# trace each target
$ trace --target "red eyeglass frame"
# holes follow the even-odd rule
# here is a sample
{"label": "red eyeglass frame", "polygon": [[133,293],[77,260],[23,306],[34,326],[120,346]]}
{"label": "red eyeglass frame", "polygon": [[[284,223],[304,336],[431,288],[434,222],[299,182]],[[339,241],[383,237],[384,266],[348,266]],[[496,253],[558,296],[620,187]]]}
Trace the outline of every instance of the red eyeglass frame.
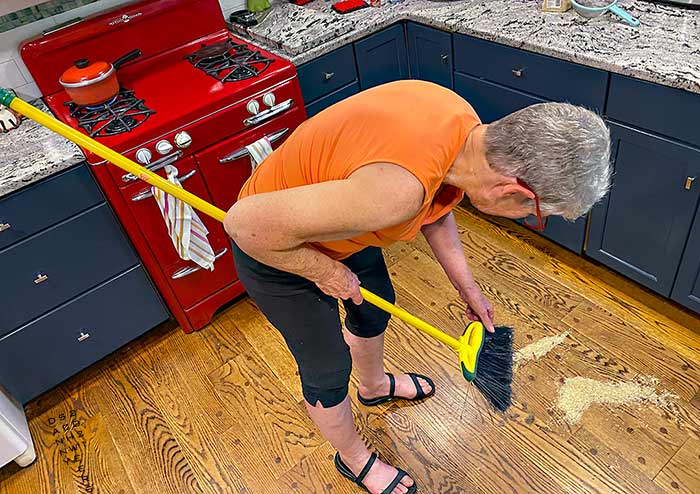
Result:
{"label": "red eyeglass frame", "polygon": [[523,224],[527,227],[533,230],[538,231],[544,231],[546,227],[548,218],[546,217],[542,217],[540,206],[540,198],[529,185],[520,179],[516,178],[518,184],[534,194],[534,196],[537,224],[533,224],[529,223],[527,217],[523,220]]}

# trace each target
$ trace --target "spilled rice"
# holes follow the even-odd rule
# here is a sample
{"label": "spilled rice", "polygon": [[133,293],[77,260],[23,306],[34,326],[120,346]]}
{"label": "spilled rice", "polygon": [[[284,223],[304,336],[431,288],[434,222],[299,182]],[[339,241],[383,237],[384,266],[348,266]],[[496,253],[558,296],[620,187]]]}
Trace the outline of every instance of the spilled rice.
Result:
{"label": "spilled rice", "polygon": [[536,360],[545,355],[562,342],[568,337],[569,333],[568,331],[557,335],[543,338],[524,347],[516,351],[513,358],[516,370],[525,361]]}
{"label": "spilled rice", "polygon": [[648,404],[654,405],[677,416],[677,407],[673,401],[679,397],[667,391],[656,392],[656,388],[660,382],[657,378],[645,376],[637,378],[631,381],[622,382],[598,381],[583,377],[575,377],[566,379],[559,393],[558,407],[564,412],[566,421],[571,424],[577,423],[581,418],[584,412],[593,404],[613,404],[617,405]]}

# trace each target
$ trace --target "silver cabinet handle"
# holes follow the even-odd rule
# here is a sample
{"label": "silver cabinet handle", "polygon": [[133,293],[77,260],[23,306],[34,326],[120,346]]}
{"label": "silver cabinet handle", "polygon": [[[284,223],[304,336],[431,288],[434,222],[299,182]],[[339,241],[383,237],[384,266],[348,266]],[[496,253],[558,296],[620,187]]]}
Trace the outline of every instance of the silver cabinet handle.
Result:
{"label": "silver cabinet handle", "polygon": [[34,284],[38,285],[39,284],[44,282],[48,280],[48,276],[45,274],[39,273],[35,279],[34,280]]}
{"label": "silver cabinet handle", "polygon": [[11,227],[12,226],[8,223],[0,223],[0,232],[2,232],[10,229]]}
{"label": "silver cabinet handle", "polygon": [[82,342],[90,338],[90,334],[85,332],[81,331],[79,336],[77,337],[77,341],[80,342]]}
{"label": "silver cabinet handle", "polygon": [[[194,265],[196,266],[191,266],[180,269],[171,275],[171,279],[175,280],[183,278],[196,272],[202,269],[200,265]],[[228,248],[224,248],[216,254],[214,259],[217,260],[223,256],[228,250]]]}
{"label": "silver cabinet handle", "polygon": [[449,59],[449,56],[446,54],[442,54],[441,56],[441,60],[443,64],[447,64]]}
{"label": "silver cabinet handle", "polygon": [[516,77],[522,77],[525,71],[525,68],[522,68],[518,69],[513,69],[511,70],[512,74]]}
{"label": "silver cabinet handle", "polygon": [[691,190],[692,186],[695,181],[697,177],[687,177],[685,183],[685,189],[687,190]]}
{"label": "silver cabinet handle", "polygon": [[[134,202],[138,202],[148,198],[152,196],[152,193],[150,188],[143,190],[137,194],[133,196],[131,200]],[[178,179],[181,183],[187,180],[196,174],[196,170],[192,170]]]}
{"label": "silver cabinet handle", "polygon": [[256,125],[273,117],[287,110],[292,107],[293,103],[293,99],[288,99],[253,116],[246,118],[243,122],[245,126]]}
{"label": "silver cabinet handle", "polygon": [[[246,147],[242,147],[227,155],[219,160],[220,163],[226,163],[234,161],[249,155],[250,153]],[[286,134],[289,130],[289,128],[284,128],[266,136],[271,144],[278,140]]]}
{"label": "silver cabinet handle", "polygon": [[[183,152],[179,150],[167,156],[160,158],[144,167],[149,170],[154,172],[163,168],[168,165],[172,164],[178,160],[183,156]],[[122,175],[122,181],[127,183],[138,179],[139,178],[130,173]]]}
{"label": "silver cabinet handle", "polygon": [[334,77],[335,73],[333,72],[323,72],[324,80],[328,81],[329,80]]}

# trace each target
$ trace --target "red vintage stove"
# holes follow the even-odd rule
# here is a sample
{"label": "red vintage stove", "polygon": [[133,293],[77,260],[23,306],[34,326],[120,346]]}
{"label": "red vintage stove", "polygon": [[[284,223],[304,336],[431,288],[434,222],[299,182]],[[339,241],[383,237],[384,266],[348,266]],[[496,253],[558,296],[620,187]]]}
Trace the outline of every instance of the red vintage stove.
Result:
{"label": "red vintage stove", "polygon": [[[142,0],[27,42],[20,48],[22,57],[40,89],[49,108],[61,120],[161,175],[166,164],[173,164],[179,170],[179,180],[186,189],[227,211],[252,169],[246,146],[267,135],[276,148],[306,117],[295,69],[290,63],[232,36],[227,30],[218,0]],[[214,271],[201,270],[193,262],[181,260],[174,249],[157,205],[146,184],[86,150],[86,156],[97,179],[177,321],[187,333],[205,326],[219,307],[244,292],[234,267],[229,241],[221,225],[200,213],[209,233],[209,240],[217,257]],[[73,104],[58,81],[62,73],[80,59],[111,62],[137,48],[142,56],[116,70],[121,89],[114,98],[98,106],[82,107]]]}

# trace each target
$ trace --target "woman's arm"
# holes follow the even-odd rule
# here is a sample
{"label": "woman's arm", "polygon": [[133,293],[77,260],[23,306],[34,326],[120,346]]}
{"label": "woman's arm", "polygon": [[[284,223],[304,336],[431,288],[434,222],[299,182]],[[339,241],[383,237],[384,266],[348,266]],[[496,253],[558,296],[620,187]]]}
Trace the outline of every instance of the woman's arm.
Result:
{"label": "woman's arm", "polygon": [[468,303],[467,316],[472,320],[481,320],[487,330],[493,332],[493,319],[494,315],[493,306],[485,297],[475,282],[464,255],[461,242],[458,235],[456,221],[452,212],[431,224],[423,226],[421,230],[441,266],[442,266],[450,281],[460,294],[461,299]]}
{"label": "woman's arm", "polygon": [[224,224],[227,232],[243,251],[264,264],[302,276],[314,282],[328,295],[361,302],[357,279],[346,266],[310,247],[308,243],[317,241],[347,239],[367,232],[380,230],[398,224],[416,216],[423,199],[423,187],[411,173],[400,167],[389,164],[376,164],[363,167],[347,179],[327,182],[250,196],[239,201],[228,211]]}

